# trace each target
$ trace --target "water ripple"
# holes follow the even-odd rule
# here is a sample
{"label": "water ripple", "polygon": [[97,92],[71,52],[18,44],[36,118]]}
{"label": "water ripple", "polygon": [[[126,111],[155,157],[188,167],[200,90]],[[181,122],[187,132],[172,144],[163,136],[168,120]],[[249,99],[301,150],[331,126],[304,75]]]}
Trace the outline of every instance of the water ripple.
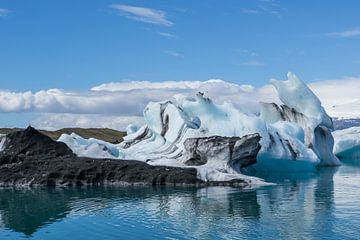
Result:
{"label": "water ripple", "polygon": [[121,188],[109,187],[87,188],[18,190],[0,190],[0,239],[158,239],[356,239],[360,234],[360,192],[359,188],[360,180],[359,166],[354,164],[346,164],[338,169],[324,169],[315,174],[300,176],[275,174],[267,178],[278,185],[254,189],[241,190],[236,188],[221,187],[199,188],[161,188],[137,187]]}

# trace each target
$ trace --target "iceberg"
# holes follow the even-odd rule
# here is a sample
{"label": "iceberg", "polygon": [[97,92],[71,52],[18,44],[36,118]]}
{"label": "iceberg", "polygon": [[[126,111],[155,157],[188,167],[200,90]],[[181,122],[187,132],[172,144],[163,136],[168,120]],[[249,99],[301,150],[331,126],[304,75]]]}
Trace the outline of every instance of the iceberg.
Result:
{"label": "iceberg", "polygon": [[74,133],[69,134],[71,135],[66,134],[62,134],[57,141],[66,143],[66,144],[76,155],[80,157],[103,158],[117,158],[122,157],[120,153],[116,146],[116,145],[100,140],[93,138],[86,139]]}
{"label": "iceberg", "polygon": [[333,132],[334,140],[335,144],[334,145],[334,153],[338,158],[343,159],[351,159],[360,158],[360,127],[352,127],[347,129],[339,130]]}
{"label": "iceberg", "polygon": [[332,121],[323,108],[320,101],[304,82],[292,73],[288,73],[288,81],[270,80],[283,104],[279,105],[274,103],[260,103],[260,113],[253,113],[248,109],[240,109],[235,107],[229,102],[217,104],[200,92],[193,97],[178,94],[168,100],[160,102],[150,102],[143,111],[145,126],[130,125],[127,129],[127,135],[122,143],[116,145],[93,139],[86,140],[76,135],[62,135],[59,140],[65,143],[77,154],[82,156],[97,157],[108,156],[114,158],[143,161],[153,165],[160,165],[196,168],[199,178],[205,181],[230,181],[234,179],[242,179],[252,184],[264,183],[259,179],[242,174],[242,169],[250,166],[259,171],[313,171],[319,165],[339,165],[340,161],[333,153],[334,141],[331,132],[333,126]]}

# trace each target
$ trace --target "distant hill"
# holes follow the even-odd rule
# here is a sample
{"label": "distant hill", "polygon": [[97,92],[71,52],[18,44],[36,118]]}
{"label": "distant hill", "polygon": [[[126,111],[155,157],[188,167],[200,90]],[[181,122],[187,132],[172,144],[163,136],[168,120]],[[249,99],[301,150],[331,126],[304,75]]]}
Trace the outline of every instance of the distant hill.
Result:
{"label": "distant hill", "polygon": [[[66,128],[58,130],[54,131],[40,130],[39,131],[48,136],[54,140],[57,140],[60,136],[60,135],[64,133],[68,134],[75,133],[79,135],[84,138],[94,138],[106,141],[112,143],[119,143],[123,141],[123,137],[127,134],[124,132],[106,128]],[[8,133],[16,131],[21,130],[20,128],[0,128],[0,134],[8,134]]]}
{"label": "distant hill", "polygon": [[333,118],[334,128],[335,130],[339,130],[351,127],[360,126],[360,119],[356,118],[347,119]]}

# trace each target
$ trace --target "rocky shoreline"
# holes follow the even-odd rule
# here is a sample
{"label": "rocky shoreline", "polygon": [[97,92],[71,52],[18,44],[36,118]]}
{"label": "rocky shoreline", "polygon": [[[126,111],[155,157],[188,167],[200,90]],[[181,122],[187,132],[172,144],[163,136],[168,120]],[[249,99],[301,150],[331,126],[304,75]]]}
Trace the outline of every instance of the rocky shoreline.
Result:
{"label": "rocky shoreline", "polygon": [[118,185],[122,186],[135,185],[162,185],[185,186],[206,186],[211,185],[244,186],[248,184],[240,179],[227,182],[205,182],[197,178],[197,172],[195,168],[184,168],[161,166],[153,166],[143,162],[137,161],[106,159],[97,159],[81,157],[77,157],[64,143],[54,141],[49,137],[44,135],[32,127],[28,127],[27,129],[7,134],[0,155],[0,187],[25,186],[73,186],[96,185]]}

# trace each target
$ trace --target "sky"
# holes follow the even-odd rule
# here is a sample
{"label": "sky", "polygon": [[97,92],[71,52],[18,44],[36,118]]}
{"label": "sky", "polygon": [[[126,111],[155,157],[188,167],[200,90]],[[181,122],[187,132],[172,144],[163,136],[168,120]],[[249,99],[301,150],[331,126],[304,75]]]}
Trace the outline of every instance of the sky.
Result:
{"label": "sky", "polygon": [[[214,98],[235,101],[239,100],[230,88],[243,90],[242,86],[249,85],[255,88],[251,92],[261,92],[270,78],[285,79],[287,71],[293,71],[306,83],[337,81],[340,85],[345,82],[358,83],[360,74],[360,34],[359,1],[300,1],[258,0],[154,1],[63,0],[59,1],[37,0],[0,0],[0,126],[23,126],[31,123],[41,127],[60,127],[76,123],[80,126],[93,126],[93,119],[101,116],[104,123],[111,118],[111,127],[121,128],[132,121],[138,121],[144,106],[151,100],[163,100],[175,92],[192,93],[200,88],[212,89],[206,81],[210,79],[221,79],[230,90],[226,92],[211,90]],[[335,104],[347,106],[334,114],[341,115],[346,110],[346,116],[353,110],[348,106],[359,107],[360,99],[333,102],[327,94],[324,98],[329,109]],[[116,88],[116,83],[129,88],[125,91],[109,91],[109,88]],[[187,81],[199,81],[206,85],[188,87]],[[160,82],[160,89],[155,87],[154,82]],[[99,86],[107,86],[106,90],[99,90]],[[135,90],[132,85],[140,85]],[[176,81],[172,85],[168,81]],[[359,84],[354,89],[359,90]]]}

